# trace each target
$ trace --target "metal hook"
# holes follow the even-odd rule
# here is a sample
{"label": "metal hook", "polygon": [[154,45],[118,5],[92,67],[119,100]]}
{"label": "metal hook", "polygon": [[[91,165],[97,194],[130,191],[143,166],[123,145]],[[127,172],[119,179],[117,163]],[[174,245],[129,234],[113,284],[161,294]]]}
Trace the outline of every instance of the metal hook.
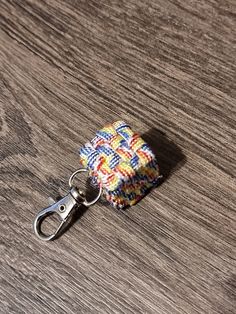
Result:
{"label": "metal hook", "polygon": [[[69,184],[70,188],[69,193],[64,197],[50,206],[40,211],[36,216],[33,224],[33,228],[36,235],[42,240],[47,241],[55,239],[70,215],[74,208],[80,204],[84,205],[87,207],[97,202],[100,197],[102,193],[102,189],[100,186],[99,192],[96,198],[92,202],[88,202],[82,192],[77,188],[72,186],[73,179],[78,173],[88,171],[85,169],[79,169],[72,174],[69,180]],[[57,229],[53,234],[49,235],[45,235],[41,230],[41,224],[45,218],[54,213],[56,213],[61,221]]]}

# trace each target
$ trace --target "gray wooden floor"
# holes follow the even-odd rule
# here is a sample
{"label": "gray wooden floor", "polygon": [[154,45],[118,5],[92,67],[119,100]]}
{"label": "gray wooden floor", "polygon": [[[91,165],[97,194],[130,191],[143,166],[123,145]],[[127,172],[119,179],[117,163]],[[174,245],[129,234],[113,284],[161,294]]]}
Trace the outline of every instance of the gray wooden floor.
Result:
{"label": "gray wooden floor", "polygon": [[[96,1],[26,0],[0,0],[0,112],[1,153],[0,268],[0,313],[113,313],[154,314],[236,313],[236,284],[235,165],[236,75],[236,4],[235,0],[203,0],[199,1],[159,0]],[[120,119],[125,120],[152,145],[164,176],[164,182],[137,205],[119,213],[102,201],[76,216],[69,229],[56,241],[45,243],[37,239],[32,232],[32,222],[36,213],[47,205],[47,198],[67,189],[68,176],[79,167],[78,149],[103,125]]]}

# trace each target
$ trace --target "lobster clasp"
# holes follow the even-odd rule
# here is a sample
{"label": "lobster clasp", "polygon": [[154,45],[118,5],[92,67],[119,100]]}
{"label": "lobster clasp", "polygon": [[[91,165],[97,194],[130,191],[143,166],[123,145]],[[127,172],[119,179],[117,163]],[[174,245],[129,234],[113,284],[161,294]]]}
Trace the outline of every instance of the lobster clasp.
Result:
{"label": "lobster clasp", "polygon": [[[47,241],[55,239],[57,237],[63,226],[72,213],[73,209],[79,205],[83,205],[88,207],[91,205],[95,204],[100,197],[102,193],[102,189],[100,186],[98,194],[95,199],[91,201],[87,201],[83,192],[76,188],[73,184],[73,180],[77,174],[88,171],[86,169],[82,168],[75,171],[71,176],[69,180],[69,185],[70,189],[68,194],[57,202],[54,203],[50,206],[42,210],[37,214],[33,223],[33,228],[36,235],[42,240]],[[61,222],[56,230],[53,234],[49,235],[44,234],[41,229],[41,225],[44,219],[50,215],[55,213],[58,215]]]}
{"label": "lobster clasp", "polygon": [[[85,199],[82,193],[77,188],[73,187],[72,187],[67,195],[59,200],[60,201],[56,202],[50,206],[40,211],[36,216],[33,224],[33,228],[36,235],[42,240],[46,241],[53,240],[58,234],[64,224],[70,216],[72,211],[78,204],[82,204],[86,200]],[[42,232],[41,227],[41,225],[44,219],[50,215],[56,213],[59,217],[60,221],[61,221],[58,227],[54,233],[50,235],[46,235]]]}

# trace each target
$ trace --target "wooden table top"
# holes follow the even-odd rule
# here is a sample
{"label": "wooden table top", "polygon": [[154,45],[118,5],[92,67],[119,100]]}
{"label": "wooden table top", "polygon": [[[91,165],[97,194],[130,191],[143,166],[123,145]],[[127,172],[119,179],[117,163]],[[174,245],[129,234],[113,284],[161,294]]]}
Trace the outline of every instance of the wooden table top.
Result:
{"label": "wooden table top", "polygon": [[[236,2],[232,0],[200,0],[196,1],[162,0],[93,1],[57,0],[0,0],[0,154],[1,160],[0,269],[0,313],[50,314],[55,313],[193,314],[197,313],[218,314],[235,313],[236,305],[236,235],[235,212],[236,190],[235,177],[236,95],[235,91],[236,65]],[[54,242],[42,242],[32,232],[32,222],[37,212],[48,205],[47,198],[66,191],[69,175],[79,167],[78,149],[106,124],[120,119],[125,121],[151,145],[157,157],[164,180],[162,184],[150,192],[141,202],[125,211],[117,211],[102,201],[82,212],[77,212],[66,232]],[[54,221],[44,226],[48,229],[56,225]]]}

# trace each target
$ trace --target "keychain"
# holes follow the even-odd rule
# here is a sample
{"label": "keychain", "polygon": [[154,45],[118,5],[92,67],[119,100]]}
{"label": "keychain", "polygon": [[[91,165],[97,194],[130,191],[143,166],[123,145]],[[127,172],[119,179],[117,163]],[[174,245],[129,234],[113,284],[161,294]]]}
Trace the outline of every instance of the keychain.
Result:
{"label": "keychain", "polygon": [[[102,195],[103,195],[110,205],[118,209],[122,209],[135,204],[153,187],[157,185],[159,181],[162,177],[159,172],[159,168],[155,156],[148,144],[123,121],[119,121],[107,126],[97,132],[94,138],[80,149],[80,162],[83,168],[76,170],[71,176],[69,180],[69,190],[68,194],[57,202],[39,212],[34,221],[33,226],[35,234],[41,239],[45,241],[53,240],[59,233],[75,208],[77,211],[80,205],[88,207],[96,203]],[[94,200],[88,201],[83,193],[80,189],[73,185],[74,179],[80,172],[87,172],[93,183],[98,189],[98,193]],[[41,223],[47,216],[54,213],[58,214],[61,221],[55,233],[49,236],[44,234],[41,230]]]}

